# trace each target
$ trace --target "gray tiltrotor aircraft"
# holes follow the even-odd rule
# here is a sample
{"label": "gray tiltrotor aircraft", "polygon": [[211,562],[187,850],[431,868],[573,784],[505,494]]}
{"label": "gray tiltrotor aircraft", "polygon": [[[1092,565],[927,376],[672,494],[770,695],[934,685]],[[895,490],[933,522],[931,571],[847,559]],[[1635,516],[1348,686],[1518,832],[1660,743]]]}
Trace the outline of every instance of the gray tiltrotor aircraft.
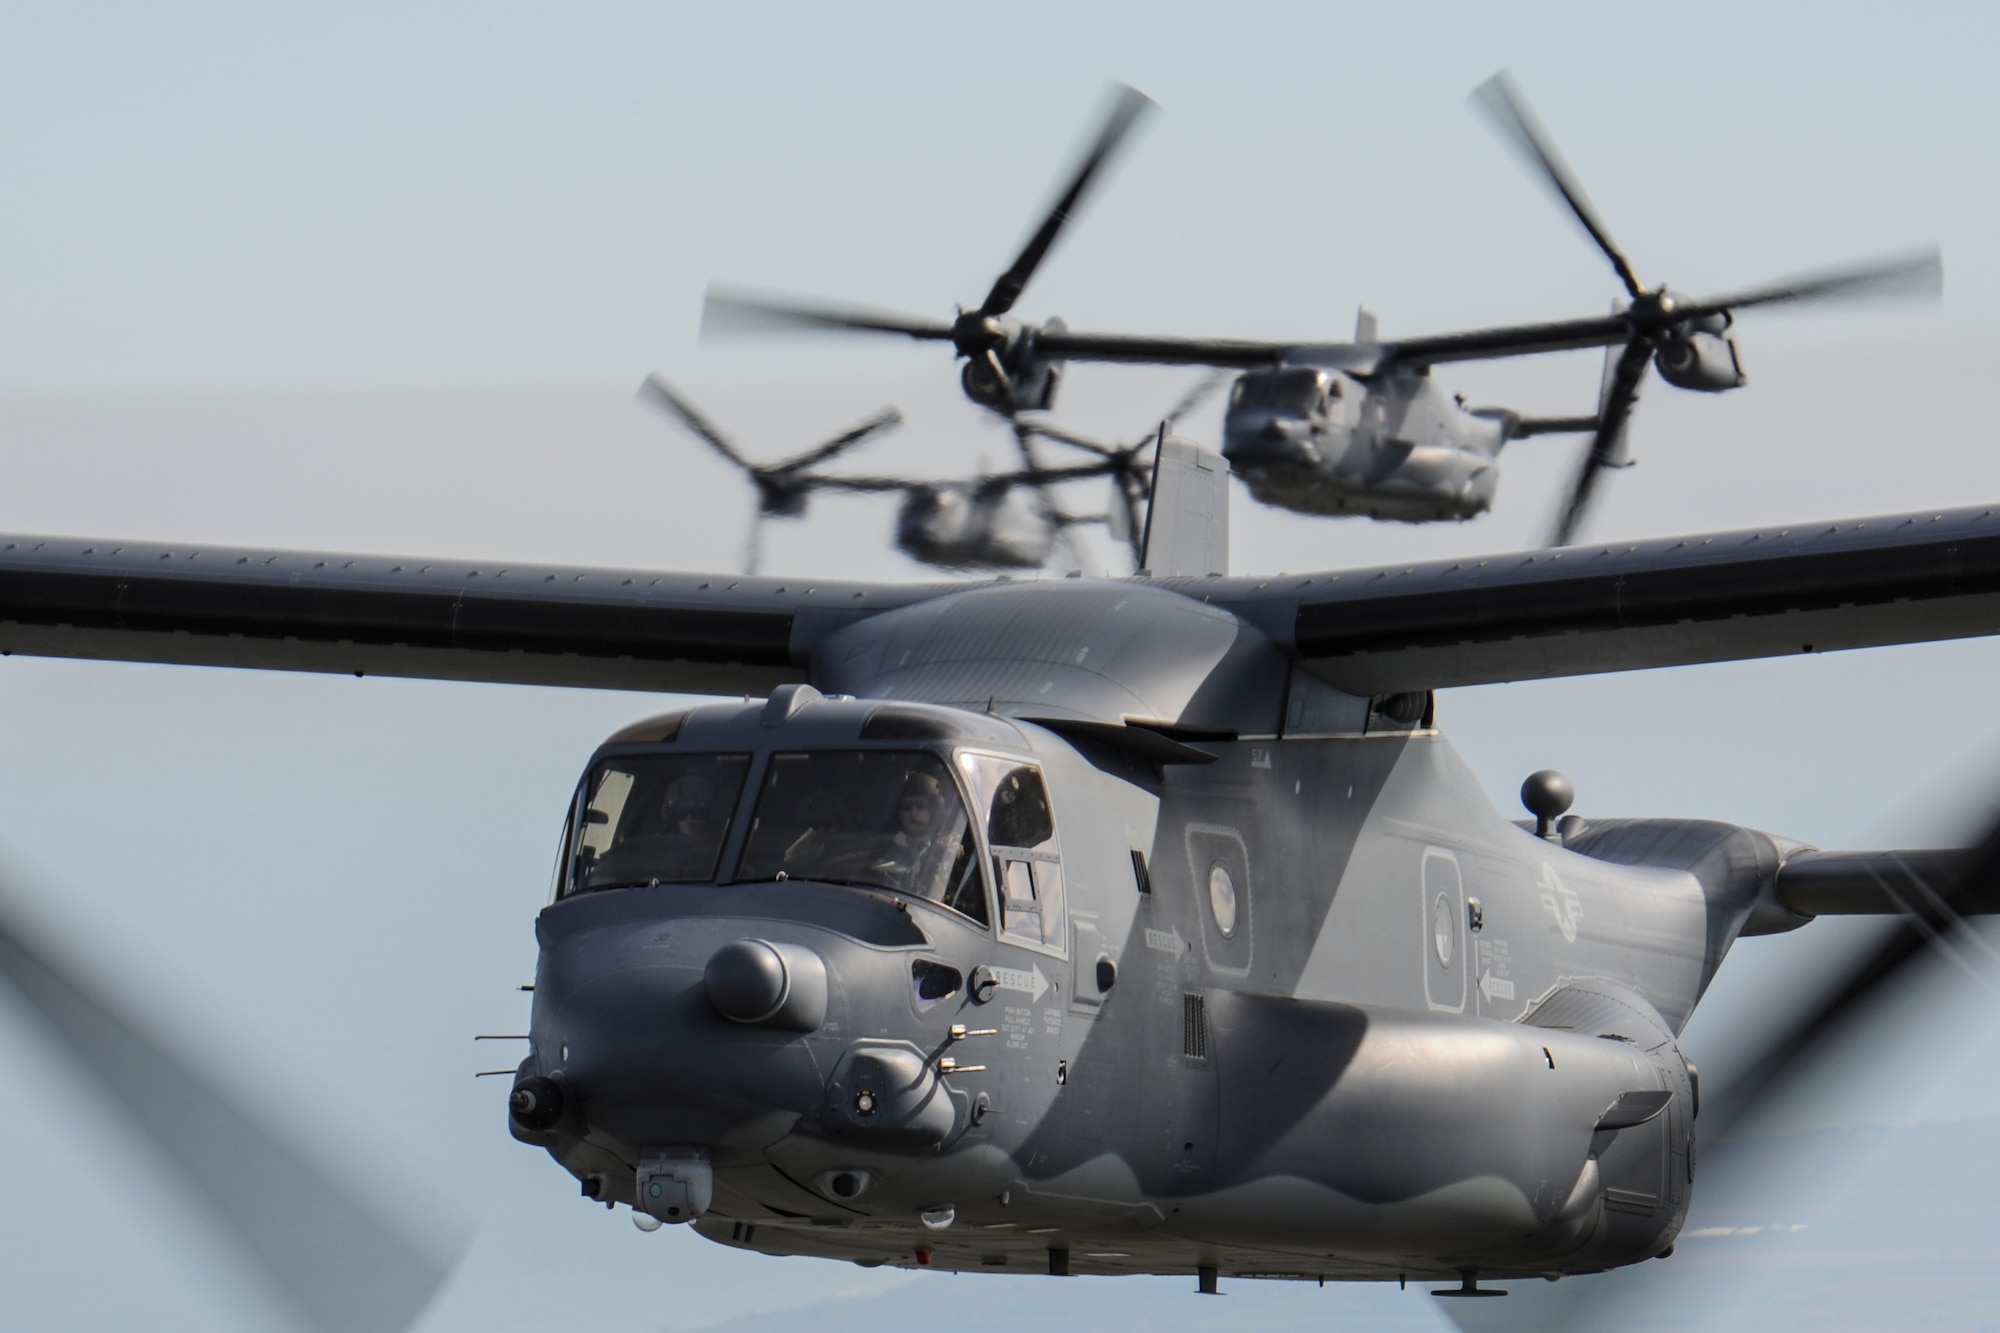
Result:
{"label": "gray tiltrotor aircraft", "polygon": [[[1587,433],[1591,436],[1550,539],[1553,546],[1571,543],[1604,469],[1630,464],[1626,430],[1649,362],[1676,388],[1724,392],[1746,383],[1733,336],[1734,311],[1761,306],[1939,289],[1942,268],[1936,249],[1796,278],[1705,300],[1642,283],[1508,75],[1502,72],[1475,92],[1474,99],[1549,182],[1613,265],[1630,304],[1591,318],[1383,341],[1372,313],[1361,312],[1352,343],[1311,343],[1094,334],[1072,330],[1058,318],[1032,325],[1012,315],[1013,307],[1097,176],[1151,101],[1131,88],[1121,88],[1104,125],[1024,249],[981,304],[946,321],[712,289],[704,313],[704,330],[847,330],[949,342],[963,362],[962,385],[972,400],[1004,415],[1051,407],[1067,361],[1198,364],[1242,370],[1225,415],[1222,451],[1259,502],[1310,514],[1355,514],[1412,522],[1473,518],[1490,508],[1497,488],[1497,457],[1509,441],[1539,434]],[[1597,409],[1592,415],[1533,419],[1503,408],[1469,408],[1430,378],[1433,365],[1598,347],[1608,349]]]}
{"label": "gray tiltrotor aircraft", "polygon": [[[1698,1149],[1815,1044],[1827,1013],[1854,1008],[1965,914],[2000,908],[2000,838],[1972,852],[1831,852],[1718,821],[1570,816],[1568,783],[1550,772],[1527,779],[1528,826],[1495,810],[1437,725],[1435,689],[2000,633],[2000,530],[1992,508],[1436,564],[1275,577],[1226,573],[1228,469],[1218,456],[1168,440],[1155,470],[1142,578],[906,585],[441,562],[0,536],[0,652],[734,696],[636,721],[599,746],[575,790],[538,939],[531,1021],[505,1112],[514,1137],[549,1154],[591,1200],[746,1250],[922,1268],[1029,1274],[1182,1273],[1210,1292],[1223,1277],[1480,1283],[1611,1270],[1669,1253],[1700,1181]],[[323,1327],[400,1327],[441,1279],[359,1205],[239,1125],[220,1096],[190,1094],[157,1046],[10,923],[0,923],[0,968]],[[1740,935],[1794,930],[1825,914],[1885,914],[1906,922],[1828,1006],[1775,1033],[1757,1083],[1702,1090],[1678,1035]]]}
{"label": "gray tiltrotor aircraft", "polygon": [[802,519],[814,491],[902,495],[893,535],[898,548],[920,563],[951,571],[1041,569],[1069,527],[1104,519],[1071,517],[1054,501],[1049,488],[1066,482],[1111,476],[1115,487],[1132,488],[1143,474],[1132,454],[1099,449],[1100,462],[1063,468],[1043,467],[1022,439],[1025,466],[1019,470],[964,479],[928,479],[827,474],[813,469],[901,422],[900,414],[891,407],[823,444],[777,463],[752,464],[707,418],[661,376],[654,373],[640,386],[639,398],[668,413],[751,481],[759,502],[747,538],[744,572],[755,574],[761,561],[762,525],[767,518]]}

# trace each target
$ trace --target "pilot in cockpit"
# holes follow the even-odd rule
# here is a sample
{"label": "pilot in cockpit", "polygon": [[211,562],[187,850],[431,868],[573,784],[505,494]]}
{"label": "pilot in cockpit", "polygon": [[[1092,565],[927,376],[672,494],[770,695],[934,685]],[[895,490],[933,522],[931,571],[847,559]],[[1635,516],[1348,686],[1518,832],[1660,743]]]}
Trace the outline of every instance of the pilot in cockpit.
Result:
{"label": "pilot in cockpit", "polygon": [[712,833],[721,821],[724,812],[719,809],[715,786],[707,777],[699,774],[689,774],[676,780],[668,787],[663,804],[664,828],[669,833],[692,836]]}
{"label": "pilot in cockpit", "polygon": [[869,868],[889,886],[924,892],[938,879],[940,816],[943,801],[939,780],[933,775],[913,771],[906,773],[894,812],[895,826],[879,843]]}

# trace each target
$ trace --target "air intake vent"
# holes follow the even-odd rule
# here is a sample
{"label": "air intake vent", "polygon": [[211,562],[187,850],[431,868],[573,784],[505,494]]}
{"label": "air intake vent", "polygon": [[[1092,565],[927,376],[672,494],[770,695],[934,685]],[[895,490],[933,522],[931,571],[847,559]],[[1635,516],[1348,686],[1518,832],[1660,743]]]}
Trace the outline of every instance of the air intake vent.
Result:
{"label": "air intake vent", "polygon": [[1191,1059],[1206,1059],[1208,1042],[1204,997],[1197,994],[1185,994],[1183,1006],[1184,1028],[1184,1055]]}

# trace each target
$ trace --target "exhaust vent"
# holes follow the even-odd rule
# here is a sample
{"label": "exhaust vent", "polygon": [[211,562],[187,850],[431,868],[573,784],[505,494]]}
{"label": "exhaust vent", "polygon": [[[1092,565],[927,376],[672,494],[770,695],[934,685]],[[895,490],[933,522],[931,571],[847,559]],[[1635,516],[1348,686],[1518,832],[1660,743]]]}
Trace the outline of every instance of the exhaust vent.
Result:
{"label": "exhaust vent", "polygon": [[1184,1055],[1191,1059],[1206,1059],[1208,1055],[1208,1038],[1204,997],[1198,994],[1184,994],[1183,1007],[1184,1029]]}

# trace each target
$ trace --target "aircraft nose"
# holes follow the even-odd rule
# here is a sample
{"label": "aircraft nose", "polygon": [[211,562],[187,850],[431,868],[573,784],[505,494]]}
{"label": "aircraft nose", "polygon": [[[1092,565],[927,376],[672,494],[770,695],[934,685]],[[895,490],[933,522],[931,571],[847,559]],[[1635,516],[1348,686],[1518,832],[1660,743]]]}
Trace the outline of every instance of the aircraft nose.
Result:
{"label": "aircraft nose", "polygon": [[[558,1088],[563,1132],[602,1132],[627,1145],[766,1143],[821,1107],[825,1085],[806,1040],[828,1020],[830,971],[818,952],[801,944],[748,937],[714,922],[693,928],[676,924],[586,931],[544,952],[533,1032],[539,1074]],[[515,1114],[524,1129],[536,1126]]]}
{"label": "aircraft nose", "polygon": [[1310,423],[1294,419],[1274,416],[1252,426],[1246,425],[1228,433],[1223,454],[1240,470],[1268,467],[1317,467],[1320,461],[1320,455],[1312,440]]}

